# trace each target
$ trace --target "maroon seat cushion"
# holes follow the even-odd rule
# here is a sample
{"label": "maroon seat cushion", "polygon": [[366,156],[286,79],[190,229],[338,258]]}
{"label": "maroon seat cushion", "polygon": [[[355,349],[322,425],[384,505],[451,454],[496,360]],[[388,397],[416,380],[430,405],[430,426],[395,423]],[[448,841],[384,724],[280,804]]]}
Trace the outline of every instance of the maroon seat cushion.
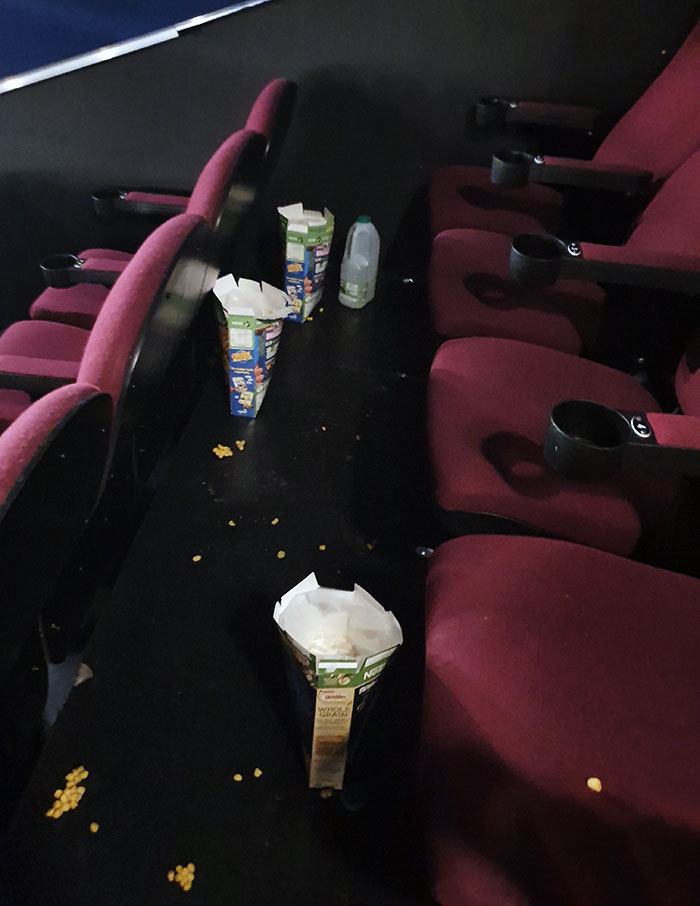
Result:
{"label": "maroon seat cushion", "polygon": [[30,308],[30,316],[34,319],[54,321],[89,330],[92,326],[108,294],[108,289],[98,284],[78,284],[72,287],[63,289],[47,288],[39,295]]}
{"label": "maroon seat cushion", "polygon": [[120,261],[129,261],[134,254],[107,248],[87,248],[78,253],[78,257],[85,259],[112,259]]}
{"label": "maroon seat cushion", "polygon": [[76,327],[52,322],[35,320],[16,322],[8,327],[0,337],[0,374],[4,373],[51,378],[58,380],[76,380],[82,355],[90,336],[89,332]]}
{"label": "maroon seat cushion", "polygon": [[530,901],[492,862],[469,848],[464,841],[447,833],[442,827],[429,828],[429,847],[434,897],[441,906],[529,906]]}
{"label": "maroon seat cushion", "polygon": [[[455,762],[449,755],[472,747],[475,739],[520,777],[554,797],[567,799],[620,822],[641,815],[700,831],[700,714],[696,688],[700,655],[700,581],[566,542],[524,537],[468,536],[442,544],[431,559],[426,592],[426,691],[423,745],[447,764]],[[599,794],[588,787],[588,778],[598,778],[603,788]],[[458,778],[444,777],[447,798]]]}
{"label": "maroon seat cushion", "polygon": [[245,129],[261,133],[269,140],[274,130],[279,107],[290,87],[290,82],[284,78],[277,78],[268,83],[262,90],[256,99],[251,109],[246,122]]}
{"label": "maroon seat cushion", "polygon": [[21,413],[31,405],[31,397],[26,393],[20,390],[4,389],[0,389],[0,433],[4,431]]}
{"label": "maroon seat cushion", "polygon": [[155,193],[136,191],[131,191],[126,193],[125,198],[127,201],[171,206],[174,208],[174,213],[184,211],[189,199],[187,195],[178,195],[159,193]]}
{"label": "maroon seat cushion", "polygon": [[606,296],[597,285],[580,281],[561,280],[553,287],[544,289],[527,287],[512,282],[507,278],[511,239],[501,234],[475,230],[450,230],[438,235],[433,242],[429,280],[429,295],[433,324],[439,334],[446,337],[486,336],[519,339],[576,354],[580,352],[582,343],[592,341],[596,331],[599,308]]}
{"label": "maroon seat cushion", "polygon": [[555,189],[532,183],[522,188],[514,189],[491,184],[489,168],[470,166],[449,166],[437,169],[431,178],[428,199],[430,222],[433,236],[446,230],[465,228],[485,230],[513,236],[523,233],[556,232],[562,197]]}
{"label": "maroon seat cushion", "polygon": [[584,482],[563,477],[544,464],[542,447],[552,406],[565,399],[588,399],[617,408],[645,411],[659,411],[656,402],[632,377],[595,363],[552,350],[512,340],[476,338],[449,340],[437,350],[428,383],[428,426],[437,504],[445,510],[496,514],[531,525],[539,531],[622,554],[631,554],[645,529],[655,527],[673,498],[676,482],[625,470],[610,479]]}
{"label": "maroon seat cushion", "polygon": [[194,187],[187,206],[187,213],[200,216],[214,229],[217,225],[230,188],[232,175],[251,138],[257,134],[250,130],[239,130],[227,138],[211,157],[201,172]]}

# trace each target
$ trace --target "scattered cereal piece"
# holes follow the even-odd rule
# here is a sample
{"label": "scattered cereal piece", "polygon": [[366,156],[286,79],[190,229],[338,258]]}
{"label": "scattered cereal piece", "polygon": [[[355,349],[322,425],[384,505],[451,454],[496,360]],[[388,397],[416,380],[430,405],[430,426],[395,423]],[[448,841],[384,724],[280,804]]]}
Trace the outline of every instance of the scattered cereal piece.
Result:
{"label": "scattered cereal piece", "polygon": [[236,439],[235,444],[238,450],[241,451],[244,449],[246,442],[245,440],[237,440]]}
{"label": "scattered cereal piece", "polygon": [[233,451],[229,446],[221,444],[217,444],[212,450],[212,451],[219,459],[233,455]]}
{"label": "scattered cereal piece", "polygon": [[332,788],[324,788],[320,790],[320,795],[322,799],[327,799],[331,797],[332,797],[333,793],[334,792]]}
{"label": "scattered cereal piece", "polygon": [[202,556],[198,554],[192,557],[192,561],[196,563],[197,562],[201,561],[202,557]]}
{"label": "scattered cereal piece", "polygon": [[235,527],[236,525],[235,521],[233,520],[229,520],[228,523],[229,526]]}
{"label": "scattered cereal piece", "polygon": [[254,773],[253,771],[255,779],[256,778],[260,778],[258,777],[262,776],[262,772],[259,768],[255,768]]}
{"label": "scattered cereal piece", "polygon": [[306,320],[308,321],[312,321],[313,320],[313,316],[308,316]]}
{"label": "scattered cereal piece", "polygon": [[320,544],[317,548],[321,551],[325,551],[326,549],[326,545],[324,544]]}
{"label": "scattered cereal piece", "polygon": [[168,881],[173,882],[175,879],[175,871],[171,870],[167,872],[167,875]]}
{"label": "scattered cereal piece", "polygon": [[272,519],[270,524],[273,525],[275,525],[279,523],[279,519],[280,518],[276,517]]}
{"label": "scattered cereal piece", "polygon": [[46,817],[53,818],[54,816],[54,809],[52,808],[48,810],[45,812]]}
{"label": "scattered cereal piece", "polygon": [[374,544],[369,542],[366,544],[367,550],[371,551],[374,547]]}
{"label": "scattered cereal piece", "polygon": [[360,441],[361,439],[361,435],[359,434],[358,433],[355,437],[356,441]]}
{"label": "scattered cereal piece", "polygon": [[321,426],[321,429],[324,433],[327,430],[326,426]]}
{"label": "scattered cereal piece", "polygon": [[599,778],[595,777],[592,777],[587,779],[587,785],[589,789],[599,794],[602,790],[602,784]]}
{"label": "scattered cereal piece", "polygon": [[320,314],[321,313],[324,311],[324,307],[320,307],[319,310]]}
{"label": "scattered cereal piece", "polygon": [[286,552],[283,550],[279,550],[277,553],[277,557],[278,559],[282,559],[286,556]]}
{"label": "scattered cereal piece", "polygon": [[233,775],[233,777],[234,781],[239,782],[240,782],[244,779],[240,773],[237,773]]}
{"label": "scattered cereal piece", "polygon": [[98,832],[99,828],[99,824],[96,822],[91,822],[91,823],[89,827],[90,831],[94,834]]}

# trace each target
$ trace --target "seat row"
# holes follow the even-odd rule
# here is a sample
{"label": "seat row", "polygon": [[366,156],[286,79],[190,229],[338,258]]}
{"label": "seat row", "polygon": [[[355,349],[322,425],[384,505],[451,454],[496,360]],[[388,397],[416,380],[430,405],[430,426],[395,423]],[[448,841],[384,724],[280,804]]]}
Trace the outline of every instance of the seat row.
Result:
{"label": "seat row", "polygon": [[[561,197],[535,183],[505,190],[477,168],[448,168],[435,174],[430,189],[433,244],[428,286],[433,325],[443,341],[434,358],[428,382],[428,431],[436,501],[444,527],[454,538],[439,545],[430,561],[426,590],[426,660],[422,749],[423,803],[433,891],[442,906],[613,902],[690,903],[697,892],[700,833],[700,773],[697,760],[700,635],[700,580],[640,560],[662,561],[661,549],[673,516],[692,499],[692,478],[700,473],[700,345],[691,304],[688,322],[670,325],[678,346],[672,399],[656,400],[639,377],[580,356],[592,343],[608,283],[700,295],[700,220],[697,215],[700,172],[700,25],[653,85],[610,134],[591,162],[529,161],[530,176],[541,166],[557,185],[600,185],[600,172],[608,174],[607,188],[642,186],[641,212],[622,245],[517,243],[517,233],[542,234],[555,228]],[[643,297],[673,319],[679,310],[669,294]],[[523,276],[521,250],[536,250],[524,285],[509,278]],[[551,286],[540,286],[554,256],[562,276]],[[649,349],[668,339],[651,335]],[[669,344],[657,362],[674,356]]]}
{"label": "seat row", "polygon": [[[104,249],[100,260],[117,263],[108,286],[87,283],[44,292],[32,307],[32,319],[12,324],[0,337],[0,569],[5,587],[2,630],[0,694],[8,720],[0,747],[0,813],[6,818],[36,752],[48,677],[43,648],[51,655],[49,626],[54,609],[75,596],[76,583],[97,572],[103,582],[115,564],[109,552],[128,545],[138,519],[153,489],[153,479],[168,447],[177,437],[203,378],[215,340],[213,314],[202,305],[217,278],[243,240],[243,226],[270,166],[267,136],[275,134],[280,142],[279,118],[287,120],[295,86],[279,79],[264,91],[252,113],[257,128],[237,131],[215,152],[200,176],[183,213],[176,213],[153,231],[134,254],[108,259]],[[45,630],[40,641],[40,620]]]}

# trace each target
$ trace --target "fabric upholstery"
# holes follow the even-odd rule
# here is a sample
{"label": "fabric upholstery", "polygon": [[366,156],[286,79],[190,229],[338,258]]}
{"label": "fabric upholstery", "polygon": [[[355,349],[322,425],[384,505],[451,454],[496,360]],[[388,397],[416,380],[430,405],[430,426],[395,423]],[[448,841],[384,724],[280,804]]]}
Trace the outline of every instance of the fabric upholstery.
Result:
{"label": "fabric upholstery", "polygon": [[[426,590],[426,689],[423,743],[435,764],[456,765],[477,739],[483,749],[550,796],[573,802],[614,822],[627,822],[639,815],[700,831],[700,724],[696,691],[700,646],[700,584],[698,580],[569,543],[538,538],[469,535],[443,544],[431,558]],[[444,787],[455,789],[462,777],[444,776]],[[588,787],[588,778],[598,778],[603,786],[599,794]]]}
{"label": "fabric upholstery", "polygon": [[126,192],[125,200],[133,202],[165,205],[169,205],[182,210],[187,204],[189,196],[135,191]]}
{"label": "fabric upholstery", "polygon": [[662,445],[697,450],[700,459],[700,418],[696,416],[689,416],[681,414],[655,413],[649,413],[648,420],[657,442]]}
{"label": "fabric upholstery", "polygon": [[89,332],[76,327],[45,321],[21,321],[10,325],[0,337],[0,373],[18,374],[67,380],[76,380],[79,364],[89,337]]}
{"label": "fabric upholstery", "polygon": [[82,266],[82,270],[89,270],[115,272],[120,273],[124,271],[130,259],[122,259],[109,256],[102,258],[97,257],[93,258],[86,258]]}
{"label": "fabric upholstery", "polygon": [[95,388],[88,385],[73,383],[52,391],[33,403],[0,435],[0,504],[4,501],[23,471],[32,460],[37,451],[50,435],[52,431],[73,408],[95,394]]}
{"label": "fabric upholstery", "polygon": [[544,534],[549,534],[625,555],[632,553],[643,532],[654,528],[674,497],[675,480],[657,479],[650,483],[644,474],[625,470],[606,480],[578,481],[562,476],[545,465],[542,450],[552,406],[565,399],[588,399],[616,408],[647,412],[660,411],[654,399],[630,376],[601,365],[556,351],[512,340],[473,338],[450,340],[441,346],[434,359],[428,382],[428,428],[437,503],[443,510],[494,514],[528,524]]}
{"label": "fabric upholstery", "polygon": [[513,236],[523,233],[556,232],[562,197],[555,189],[531,183],[522,188],[514,189],[493,184],[490,180],[490,168],[470,166],[447,166],[435,171],[430,181],[428,203],[432,235],[451,229],[464,228],[487,230]]}
{"label": "fabric upholstery", "polygon": [[290,83],[287,79],[279,78],[272,81],[265,86],[256,99],[246,121],[245,129],[257,132],[265,136],[269,141],[274,130],[278,106],[289,89]]}
{"label": "fabric upholstery", "polygon": [[[700,146],[700,24],[699,22],[664,70],[611,131],[599,148],[591,164],[575,161],[576,165],[596,167],[602,165],[639,168],[651,172],[658,185]],[[554,232],[561,199],[552,189],[532,183],[517,190],[490,184],[490,169],[481,167],[444,167],[432,175],[429,193],[429,212],[433,235],[448,229],[460,228],[483,229],[514,235],[527,232]]]}
{"label": "fabric upholstery", "polygon": [[675,389],[677,398],[682,411],[687,415],[700,416],[700,336],[693,336],[688,343],[675,375]]}
{"label": "fabric upholstery", "polygon": [[429,298],[433,325],[438,334],[446,337],[491,336],[518,339],[576,354],[580,352],[582,344],[592,340],[596,331],[599,308],[606,295],[596,284],[561,279],[551,289],[533,288],[513,283],[508,278],[510,239],[502,234],[473,230],[450,230],[438,235],[433,242],[429,276]]}
{"label": "fabric upholstery", "polygon": [[229,137],[212,156],[203,169],[193,190],[187,209],[187,214],[196,214],[203,218],[212,228],[216,227],[229,190],[232,172],[250,138],[257,133],[247,130],[240,130]]}
{"label": "fabric upholstery", "polygon": [[659,182],[669,176],[700,144],[700,25],[700,21],[663,71],[611,131],[594,156],[596,162],[610,164],[630,164],[651,171]]}
{"label": "fabric upholstery", "polygon": [[181,214],[166,222],[152,233],[141,246],[124,272],[114,284],[89,335],[78,373],[78,382],[88,383],[109,394],[116,406],[136,343],[148,312],[171,267],[176,254],[192,231],[201,223],[201,219],[193,214]]}
{"label": "fabric upholstery", "polygon": [[55,321],[88,330],[91,328],[108,294],[108,288],[98,284],[77,284],[76,286],[64,289],[47,288],[39,295],[30,308],[30,317],[34,319]]}
{"label": "fabric upholstery", "polygon": [[23,411],[31,405],[31,397],[23,391],[15,390],[0,389],[0,433],[4,431]]}
{"label": "fabric upholstery", "polygon": [[463,840],[444,832],[441,828],[430,828],[428,832],[431,867],[433,878],[433,893],[440,906],[529,906],[530,901],[492,862],[469,848]]}
{"label": "fabric upholstery", "polygon": [[112,249],[104,248],[87,248],[78,253],[78,257],[83,259],[96,258],[100,259],[111,258],[116,260],[129,261],[133,256],[133,254]]}

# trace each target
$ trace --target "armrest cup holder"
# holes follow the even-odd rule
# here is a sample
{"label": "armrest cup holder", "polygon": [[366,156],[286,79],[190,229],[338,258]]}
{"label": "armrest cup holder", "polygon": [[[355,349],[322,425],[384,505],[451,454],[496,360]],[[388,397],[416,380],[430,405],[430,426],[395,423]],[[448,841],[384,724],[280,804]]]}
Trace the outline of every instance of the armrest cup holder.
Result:
{"label": "armrest cup holder", "polygon": [[492,157],[491,174],[491,183],[512,188],[520,188],[526,186],[529,180],[530,168],[532,161],[532,156],[526,152],[511,150],[501,150],[494,153]]}
{"label": "armrest cup holder", "polygon": [[476,105],[475,122],[478,127],[491,127],[501,125],[505,122],[506,113],[508,108],[507,104],[503,99],[492,97],[480,97]]}
{"label": "armrest cup holder", "polygon": [[555,236],[535,234],[522,234],[512,239],[509,261],[509,278],[515,282],[526,285],[546,287],[553,284],[560,278],[562,258],[566,252],[566,245]]}
{"label": "armrest cup holder", "polygon": [[586,400],[567,400],[558,404],[552,409],[544,445],[544,457],[547,464],[556,471],[568,477],[585,480],[602,479],[612,474],[620,468],[631,431],[630,423],[623,414],[602,404]]}

